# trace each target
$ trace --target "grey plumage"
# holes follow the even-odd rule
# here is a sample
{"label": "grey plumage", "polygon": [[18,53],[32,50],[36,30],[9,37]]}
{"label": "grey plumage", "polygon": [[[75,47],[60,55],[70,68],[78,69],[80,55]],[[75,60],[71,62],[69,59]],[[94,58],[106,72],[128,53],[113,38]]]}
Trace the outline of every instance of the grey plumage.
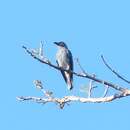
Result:
{"label": "grey plumage", "polygon": [[[71,52],[68,48],[66,44],[63,42],[54,42],[54,45],[55,43],[58,47],[59,48],[56,55],[56,61],[58,65],[58,66],[68,70],[73,71],[73,58]],[[61,69],[61,72],[66,83],[67,83],[69,91],[70,90],[73,88],[73,74],[70,72],[62,71]]]}

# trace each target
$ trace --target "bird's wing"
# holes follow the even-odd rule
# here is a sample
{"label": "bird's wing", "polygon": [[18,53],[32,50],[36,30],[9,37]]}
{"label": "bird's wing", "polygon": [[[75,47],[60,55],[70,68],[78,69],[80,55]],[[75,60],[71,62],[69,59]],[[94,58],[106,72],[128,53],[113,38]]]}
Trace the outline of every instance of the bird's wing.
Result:
{"label": "bird's wing", "polygon": [[[66,80],[65,72],[62,70],[60,70],[65,81],[67,84],[67,78]],[[56,61],[56,62],[59,67],[59,64],[57,60]]]}
{"label": "bird's wing", "polygon": [[[67,56],[69,60],[69,70],[73,71],[73,57],[71,51],[68,51],[68,55]],[[70,73],[70,79],[73,80],[73,75],[70,71],[69,75]]]}

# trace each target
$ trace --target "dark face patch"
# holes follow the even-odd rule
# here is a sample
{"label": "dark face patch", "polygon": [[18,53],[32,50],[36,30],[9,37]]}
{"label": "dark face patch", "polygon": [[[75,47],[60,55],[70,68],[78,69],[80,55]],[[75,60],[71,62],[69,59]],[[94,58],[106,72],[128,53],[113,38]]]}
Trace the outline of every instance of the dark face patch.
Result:
{"label": "dark face patch", "polygon": [[65,47],[66,46],[64,42],[59,42],[59,46]]}

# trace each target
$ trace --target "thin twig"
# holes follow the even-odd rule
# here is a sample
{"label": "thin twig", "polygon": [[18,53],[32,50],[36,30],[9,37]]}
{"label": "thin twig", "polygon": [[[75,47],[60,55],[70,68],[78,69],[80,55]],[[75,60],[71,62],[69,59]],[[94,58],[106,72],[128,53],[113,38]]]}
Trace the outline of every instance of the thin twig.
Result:
{"label": "thin twig", "polygon": [[[93,85],[94,81],[92,80],[90,80],[89,84],[88,97],[89,98],[90,98],[92,94],[92,90],[96,87],[94,86]],[[94,77],[97,77],[95,76],[97,75],[93,74]]]}
{"label": "thin twig", "polygon": [[106,87],[102,97],[106,97],[108,93],[109,87],[110,86],[105,85],[105,87]]}
{"label": "thin twig", "polygon": [[102,54],[101,57],[103,61],[103,62],[107,67],[107,68],[113,72],[116,76],[124,81],[129,84],[130,84],[130,81],[129,81],[118,73],[113,69],[112,68],[109,64],[108,66],[108,64],[104,58]]}
{"label": "thin twig", "polygon": [[92,94],[92,90],[96,87],[94,86],[93,85],[94,81],[92,80],[90,80],[89,85],[88,94],[88,98],[90,98]]}
{"label": "thin twig", "polygon": [[82,74],[86,74],[85,75],[87,74],[81,65],[78,58],[75,58],[76,62],[80,68],[82,72]]}
{"label": "thin twig", "polygon": [[90,98],[91,97],[93,85],[92,86],[93,80],[90,80],[89,85],[88,94],[88,98]]}

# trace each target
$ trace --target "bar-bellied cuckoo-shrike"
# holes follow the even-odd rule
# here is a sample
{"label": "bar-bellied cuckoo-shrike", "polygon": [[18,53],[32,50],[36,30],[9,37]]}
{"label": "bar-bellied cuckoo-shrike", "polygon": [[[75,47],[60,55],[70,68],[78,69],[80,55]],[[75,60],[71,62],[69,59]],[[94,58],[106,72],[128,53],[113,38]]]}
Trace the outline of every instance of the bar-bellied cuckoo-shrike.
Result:
{"label": "bar-bellied cuckoo-shrike", "polygon": [[[68,48],[66,44],[65,43],[61,41],[62,42],[54,42],[54,45],[55,43],[58,47],[58,50],[56,56],[56,61],[59,67],[60,67],[67,70],[73,71],[73,60],[71,52]],[[68,72],[61,70],[62,76],[63,74],[64,79],[67,84],[69,90],[71,90],[73,87],[73,83],[72,85],[73,79],[73,75],[72,73],[68,71]]]}

